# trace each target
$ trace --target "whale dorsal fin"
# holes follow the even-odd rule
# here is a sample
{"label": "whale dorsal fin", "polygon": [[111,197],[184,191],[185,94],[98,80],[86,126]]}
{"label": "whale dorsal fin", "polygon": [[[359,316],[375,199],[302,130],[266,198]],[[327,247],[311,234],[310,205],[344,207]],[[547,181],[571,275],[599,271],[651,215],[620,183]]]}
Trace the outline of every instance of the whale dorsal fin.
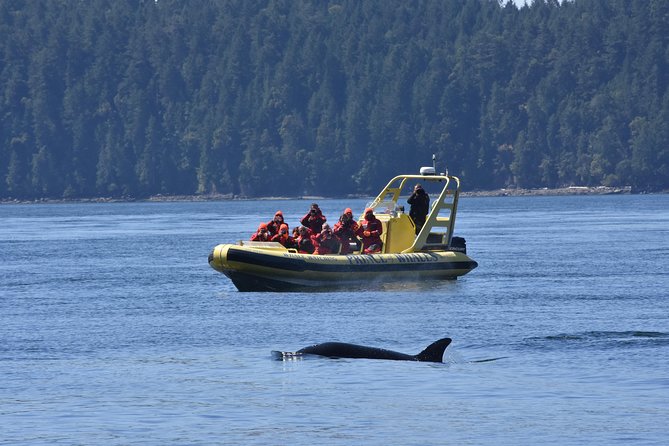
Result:
{"label": "whale dorsal fin", "polygon": [[443,338],[431,344],[421,352],[415,356],[416,360],[420,361],[429,362],[442,362],[445,349],[449,346],[452,341],[452,338]]}

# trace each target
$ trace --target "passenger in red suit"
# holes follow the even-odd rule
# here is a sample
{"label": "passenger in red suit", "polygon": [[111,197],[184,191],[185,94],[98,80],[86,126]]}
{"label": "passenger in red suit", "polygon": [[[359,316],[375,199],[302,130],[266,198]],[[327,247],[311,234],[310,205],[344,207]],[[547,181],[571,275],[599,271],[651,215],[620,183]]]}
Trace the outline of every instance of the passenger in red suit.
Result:
{"label": "passenger in red suit", "polygon": [[257,232],[252,235],[250,240],[253,241],[268,241],[271,239],[270,238],[266,223],[261,223],[259,226]]}
{"label": "passenger in red suit", "polygon": [[325,222],[321,233],[313,237],[312,238],[316,246],[315,254],[325,255],[328,254],[340,254],[341,242],[334,236],[332,230],[329,225]]}
{"label": "passenger in red suit", "polygon": [[351,252],[350,243],[352,242],[356,244],[359,250],[360,242],[356,236],[356,232],[358,229],[358,223],[353,218],[353,214],[351,209],[348,207],[340,217],[338,222],[334,226],[333,233],[339,240],[341,244],[340,254],[348,254]]}
{"label": "passenger in red suit", "polygon": [[363,245],[362,252],[366,254],[379,253],[382,251],[383,243],[380,237],[383,232],[382,222],[375,217],[372,208],[366,208],[364,216],[365,220],[362,221],[356,233],[362,240]]}
{"label": "passenger in red suit", "polygon": [[279,233],[281,225],[286,224],[284,220],[284,216],[280,210],[275,213],[273,220],[267,223],[267,227],[271,237],[275,236]]}
{"label": "passenger in red suit", "polygon": [[313,234],[320,234],[323,225],[326,221],[326,217],[322,213],[317,203],[312,203],[310,210],[300,221],[302,225],[307,227],[311,230]]}
{"label": "passenger in red suit", "polygon": [[297,248],[299,253],[309,254],[313,254],[315,250],[315,246],[312,238],[312,234],[310,230],[305,226],[301,226],[299,230],[299,236],[296,241],[297,243]]}
{"label": "passenger in red suit", "polygon": [[280,227],[279,233],[275,235],[271,238],[271,241],[280,243],[283,246],[289,248],[296,247],[295,241],[288,232],[288,225],[284,223]]}

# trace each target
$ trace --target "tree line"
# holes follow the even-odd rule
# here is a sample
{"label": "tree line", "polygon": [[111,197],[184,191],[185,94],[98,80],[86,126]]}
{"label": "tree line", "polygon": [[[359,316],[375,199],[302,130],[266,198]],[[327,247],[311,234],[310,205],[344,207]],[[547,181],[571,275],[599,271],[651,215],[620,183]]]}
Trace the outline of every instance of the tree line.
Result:
{"label": "tree line", "polygon": [[0,198],[123,196],[142,197],[158,194],[221,194],[250,197],[315,195],[338,196],[376,192],[391,176],[431,164],[432,153],[470,190],[509,187],[626,186],[648,191],[669,190],[669,3],[664,0],[537,0],[523,8],[493,0],[189,0],[85,0],[0,1]]}

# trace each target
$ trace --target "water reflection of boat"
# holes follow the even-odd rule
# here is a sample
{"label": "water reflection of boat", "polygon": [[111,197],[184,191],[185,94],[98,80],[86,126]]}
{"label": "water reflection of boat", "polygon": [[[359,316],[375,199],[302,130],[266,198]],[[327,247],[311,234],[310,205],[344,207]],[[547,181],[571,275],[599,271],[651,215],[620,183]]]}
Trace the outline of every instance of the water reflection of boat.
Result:
{"label": "water reflection of boat", "polygon": [[[302,254],[273,242],[257,242],[241,241],[236,244],[220,244],[213,249],[208,258],[211,267],[227,276],[240,291],[332,290],[337,288],[353,286],[357,288],[366,283],[415,282],[433,279],[455,279],[477,267],[477,263],[466,255],[466,244],[463,238],[453,236],[460,189],[459,178],[445,174],[436,174],[434,168],[423,168],[420,175],[400,175],[393,178],[369,206],[383,225],[383,252],[376,254],[320,255]],[[423,228],[416,235],[415,225],[400,203],[402,194],[415,180],[440,185],[440,193],[434,199]]]}

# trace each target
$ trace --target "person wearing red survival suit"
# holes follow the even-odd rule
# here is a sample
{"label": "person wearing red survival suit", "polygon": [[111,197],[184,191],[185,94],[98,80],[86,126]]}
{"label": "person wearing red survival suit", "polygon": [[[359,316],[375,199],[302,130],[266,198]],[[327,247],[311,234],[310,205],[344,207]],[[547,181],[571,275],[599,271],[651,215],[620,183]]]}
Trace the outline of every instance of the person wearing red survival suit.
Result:
{"label": "person wearing red survival suit", "polygon": [[339,254],[340,250],[341,244],[337,238],[333,235],[332,230],[327,223],[323,225],[322,232],[312,238],[316,246],[315,254],[323,255],[330,254]]}
{"label": "person wearing red survival suit", "polygon": [[312,239],[311,235],[311,231],[305,226],[301,226],[299,230],[299,236],[297,240],[297,248],[299,253],[308,254],[313,254],[315,250],[315,246]]}
{"label": "person wearing red survival suit", "polygon": [[359,247],[359,241],[356,236],[356,232],[358,229],[358,223],[353,218],[353,214],[351,209],[347,208],[341,216],[338,222],[334,226],[334,234],[339,240],[341,244],[340,254],[347,254],[351,253],[350,243],[353,242]]}
{"label": "person wearing red survival suit", "polygon": [[250,240],[253,241],[269,241],[270,239],[269,233],[267,228],[267,224],[263,223],[262,222],[259,226],[257,232],[252,235]]}
{"label": "person wearing red survival suit", "polygon": [[364,216],[365,220],[362,221],[356,233],[362,240],[363,245],[362,252],[366,254],[380,253],[382,249],[383,243],[380,237],[383,232],[382,222],[375,217],[372,208],[366,208]]}
{"label": "person wearing red survival suit", "polygon": [[280,210],[275,213],[273,220],[267,223],[267,227],[271,237],[275,236],[279,233],[281,225],[286,224],[282,212]]}
{"label": "person wearing red survival suit", "polygon": [[275,235],[271,238],[271,241],[280,243],[283,247],[290,248],[296,247],[295,241],[288,233],[288,225],[284,223],[280,227],[279,233]]}
{"label": "person wearing red survival suit", "polygon": [[326,221],[326,217],[322,213],[317,203],[312,203],[310,211],[301,219],[301,225],[305,226],[311,230],[313,234],[320,234],[323,225]]}

